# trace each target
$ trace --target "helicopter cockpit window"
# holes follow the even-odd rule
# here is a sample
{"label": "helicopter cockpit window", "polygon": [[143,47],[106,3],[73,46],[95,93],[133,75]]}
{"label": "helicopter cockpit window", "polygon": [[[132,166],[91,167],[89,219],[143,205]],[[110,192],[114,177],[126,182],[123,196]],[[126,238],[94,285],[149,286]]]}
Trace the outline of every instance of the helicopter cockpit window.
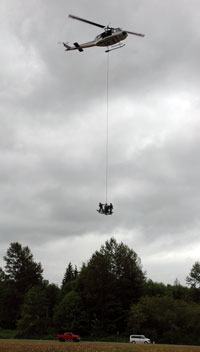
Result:
{"label": "helicopter cockpit window", "polygon": [[111,35],[112,35],[112,30],[110,29],[108,30],[104,31],[106,32],[101,33],[100,37],[103,38],[105,38]]}
{"label": "helicopter cockpit window", "polygon": [[118,32],[122,30],[121,28],[114,28],[114,32]]}

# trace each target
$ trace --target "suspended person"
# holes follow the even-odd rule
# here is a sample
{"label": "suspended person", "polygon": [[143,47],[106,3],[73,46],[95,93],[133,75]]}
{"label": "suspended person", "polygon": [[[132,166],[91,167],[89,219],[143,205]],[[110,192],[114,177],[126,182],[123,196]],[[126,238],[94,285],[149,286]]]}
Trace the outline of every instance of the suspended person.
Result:
{"label": "suspended person", "polygon": [[113,212],[113,205],[114,204],[110,203],[109,208],[109,214],[111,215]]}
{"label": "suspended person", "polygon": [[99,204],[99,211],[98,209],[99,213],[103,213],[103,207],[104,203],[103,205],[100,201]]}
{"label": "suspended person", "polygon": [[106,203],[105,202],[104,209],[104,214],[107,215],[109,214],[109,205]]}

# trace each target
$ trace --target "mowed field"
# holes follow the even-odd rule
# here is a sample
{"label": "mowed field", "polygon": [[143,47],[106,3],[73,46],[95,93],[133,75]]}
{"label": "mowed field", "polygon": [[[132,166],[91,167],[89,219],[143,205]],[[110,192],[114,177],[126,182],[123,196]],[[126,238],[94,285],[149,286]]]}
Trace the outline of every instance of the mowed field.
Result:
{"label": "mowed field", "polygon": [[67,351],[74,352],[121,352],[160,352],[200,352],[200,346],[185,346],[163,345],[156,345],[158,344],[150,345],[135,345],[127,343],[114,343],[94,342],[66,343],[62,343],[55,341],[21,340],[0,340],[0,352],[63,352]]}

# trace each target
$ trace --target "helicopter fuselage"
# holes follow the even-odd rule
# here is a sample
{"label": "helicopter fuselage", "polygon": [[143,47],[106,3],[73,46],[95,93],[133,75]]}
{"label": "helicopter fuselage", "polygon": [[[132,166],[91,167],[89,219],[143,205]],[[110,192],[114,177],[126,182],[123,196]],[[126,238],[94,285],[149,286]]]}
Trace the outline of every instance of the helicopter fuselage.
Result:
{"label": "helicopter fuselage", "polygon": [[121,41],[126,39],[128,35],[126,31],[121,30],[120,28],[117,28],[113,30],[107,30],[99,35],[95,38],[96,42],[96,46],[107,47],[114,45],[120,42]]}
{"label": "helicopter fuselage", "polygon": [[72,50],[76,50],[83,51],[83,49],[96,46],[103,47],[111,47],[116,44],[121,42],[123,40],[128,36],[127,32],[119,28],[115,28],[117,29],[110,29],[106,30],[100,34],[92,41],[80,44],[76,42],[73,46],[68,45],[67,43],[63,43],[64,47],[65,47],[66,51]]}
{"label": "helicopter fuselage", "polygon": [[107,52],[120,48],[124,46],[126,44],[121,44],[120,42],[126,39],[129,33],[130,34],[142,37],[144,37],[144,34],[129,31],[121,29],[122,28],[114,28],[109,26],[105,26],[101,24],[76,16],[72,15],[69,15],[70,18],[96,26],[104,29],[104,32],[96,36],[96,38],[92,41],[80,44],[76,42],[71,46],[64,42],[63,43],[64,46],[66,51],[73,50],[77,50],[81,52],[86,48],[97,46],[102,47],[107,47],[106,53]]}

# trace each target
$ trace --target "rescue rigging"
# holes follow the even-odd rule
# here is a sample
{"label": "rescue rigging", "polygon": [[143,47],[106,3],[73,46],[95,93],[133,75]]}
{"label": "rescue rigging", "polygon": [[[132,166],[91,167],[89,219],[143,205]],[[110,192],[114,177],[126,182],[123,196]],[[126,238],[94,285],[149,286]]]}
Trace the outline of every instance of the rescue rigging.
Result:
{"label": "rescue rigging", "polygon": [[109,166],[109,65],[109,50],[107,50],[107,56],[106,75],[106,138],[105,161],[105,203],[103,203],[99,202],[99,209],[97,210],[100,214],[107,215],[112,215],[113,213],[113,205],[112,203],[108,204],[108,186]]}
{"label": "rescue rigging", "polygon": [[83,22],[103,29],[104,31],[96,36],[94,40],[84,43],[80,44],[76,41],[72,46],[65,42],[63,42],[63,47],[64,45],[66,51],[77,50],[82,53],[86,48],[97,46],[98,47],[107,47],[106,51],[107,55],[107,64],[106,87],[106,106],[107,104],[106,113],[106,151],[105,174],[105,203],[99,202],[99,209],[97,210],[100,214],[109,215],[113,215],[113,203],[108,204],[108,184],[109,150],[109,120],[108,122],[109,114],[109,52],[123,47],[125,44],[120,42],[127,38],[129,34],[141,37],[144,37],[144,34],[134,32],[125,30],[121,28],[116,28],[108,26],[103,25],[74,15],[69,15],[69,18]]}

